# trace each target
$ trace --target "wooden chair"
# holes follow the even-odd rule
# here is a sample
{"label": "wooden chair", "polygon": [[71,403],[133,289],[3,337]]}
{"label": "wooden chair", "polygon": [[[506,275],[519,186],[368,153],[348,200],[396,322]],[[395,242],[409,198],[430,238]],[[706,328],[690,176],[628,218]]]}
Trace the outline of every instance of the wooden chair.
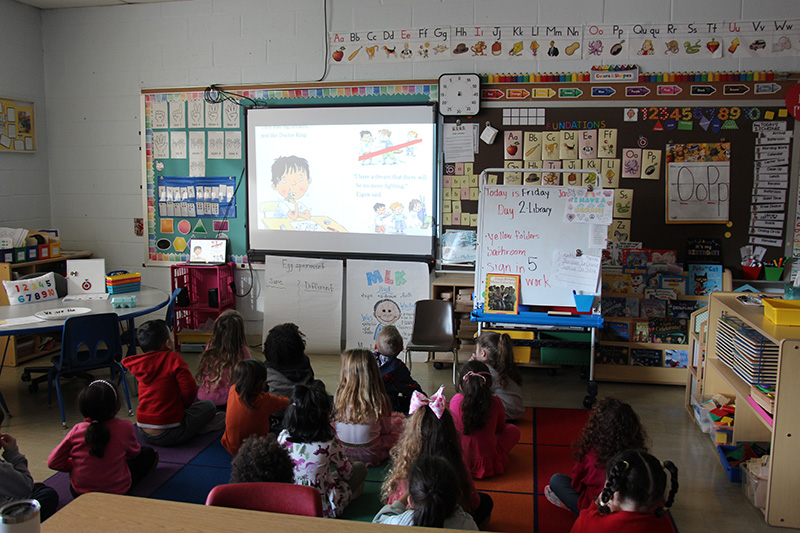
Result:
{"label": "wooden chair", "polygon": [[217,506],[314,517],[322,517],[321,493],[315,488],[308,486],[284,483],[264,482],[251,482],[247,483],[233,483],[214,487],[209,493],[205,504],[209,506]]}

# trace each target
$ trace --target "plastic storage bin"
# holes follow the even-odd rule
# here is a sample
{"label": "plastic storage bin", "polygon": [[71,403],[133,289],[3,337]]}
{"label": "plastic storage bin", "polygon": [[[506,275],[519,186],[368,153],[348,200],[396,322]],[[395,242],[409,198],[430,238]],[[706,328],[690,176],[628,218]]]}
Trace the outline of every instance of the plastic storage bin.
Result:
{"label": "plastic storage bin", "polygon": [[721,445],[717,447],[721,462],[726,474],[731,482],[737,483],[741,483],[741,469],[738,467],[731,467],[725,456],[725,452],[735,450],[736,446]]}
{"label": "plastic storage bin", "polygon": [[557,340],[586,342],[587,346],[584,348],[550,347],[546,346],[541,347],[540,354],[542,364],[574,365],[589,365],[590,359],[590,352],[589,343],[591,339],[591,334],[584,332],[544,331],[540,333],[541,340]]}
{"label": "plastic storage bin", "polygon": [[[513,349],[514,362],[523,364],[530,363],[531,359],[532,349],[530,346],[514,346]],[[500,333],[507,333],[512,339],[527,340],[534,340],[534,331],[503,330],[491,330]]]}
{"label": "plastic storage bin", "polygon": [[769,320],[777,325],[786,326],[800,326],[800,301],[796,300],[786,300],[780,299],[766,298],[762,300],[764,307],[764,316]]}
{"label": "plastic storage bin", "polygon": [[740,465],[741,472],[742,490],[748,500],[755,506],[763,510],[766,509],[767,491],[769,476],[768,464],[769,456],[765,456],[757,459],[752,459]]}

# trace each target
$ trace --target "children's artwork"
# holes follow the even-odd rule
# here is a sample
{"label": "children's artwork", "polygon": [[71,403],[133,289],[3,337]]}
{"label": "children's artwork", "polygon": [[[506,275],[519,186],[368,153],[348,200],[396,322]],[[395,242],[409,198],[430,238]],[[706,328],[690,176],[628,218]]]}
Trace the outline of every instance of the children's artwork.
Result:
{"label": "children's artwork", "polygon": [[631,351],[631,366],[639,366],[658,367],[662,366],[662,350],[652,349],[633,348]]}
{"label": "children's artwork", "polygon": [[343,294],[343,261],[266,255],[265,258],[263,294],[264,302],[264,316],[263,331],[266,332],[276,325],[287,322],[294,322],[304,334],[308,353],[341,353],[342,306]]}
{"label": "children's artwork", "polygon": [[606,341],[630,341],[630,324],[626,321],[603,320],[602,339]]}
{"label": "children's artwork", "polygon": [[694,288],[691,294],[698,295],[707,295],[714,291],[721,291],[723,278],[723,265],[695,264],[691,264],[688,269],[689,275],[689,286]]}
{"label": "children's artwork", "polygon": [[486,288],[484,296],[484,311],[488,313],[513,314],[518,314],[520,276],[518,275],[489,273],[486,277]]}
{"label": "children's artwork", "polygon": [[595,359],[596,364],[628,365],[629,355],[630,350],[627,346],[607,345],[600,345],[597,349]]}
{"label": "children's artwork", "polygon": [[358,347],[372,349],[378,334],[384,326],[391,324],[397,327],[406,342],[410,339],[414,324],[415,302],[429,298],[430,286],[427,263],[354,260],[348,260],[346,282],[347,289],[346,300],[346,345],[349,349]]}
{"label": "children's artwork", "polygon": [[655,318],[649,320],[649,342],[655,343],[674,344],[687,344],[688,336],[688,321],[684,319],[664,318]]}
{"label": "children's artwork", "polygon": [[677,350],[669,349],[664,351],[664,366],[671,368],[686,368],[688,365],[688,350]]}
{"label": "children's artwork", "polygon": [[666,316],[666,301],[659,299],[648,299],[644,298],[639,303],[639,317],[642,318],[652,319]]}

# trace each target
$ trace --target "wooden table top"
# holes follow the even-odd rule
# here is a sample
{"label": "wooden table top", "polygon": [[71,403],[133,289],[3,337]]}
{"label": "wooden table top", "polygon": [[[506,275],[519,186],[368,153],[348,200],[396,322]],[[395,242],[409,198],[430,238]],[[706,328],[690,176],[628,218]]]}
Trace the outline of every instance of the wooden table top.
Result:
{"label": "wooden table top", "polygon": [[[75,499],[41,525],[41,533],[110,530],[117,532],[137,532],[157,530],[208,532],[217,531],[252,533],[259,530],[280,531],[298,531],[316,533],[334,533],[339,531],[373,533],[380,531],[386,532],[401,527],[345,520],[316,518],[219,507],[215,507],[128,496],[99,493],[87,493]],[[430,530],[429,528],[403,527],[402,531],[422,533]],[[453,532],[458,530],[441,530]]]}

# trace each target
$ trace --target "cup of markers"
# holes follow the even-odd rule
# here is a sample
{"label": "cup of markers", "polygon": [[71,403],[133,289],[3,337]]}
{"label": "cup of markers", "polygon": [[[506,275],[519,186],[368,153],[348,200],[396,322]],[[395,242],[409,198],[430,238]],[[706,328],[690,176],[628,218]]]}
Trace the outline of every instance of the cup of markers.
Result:
{"label": "cup of markers", "polygon": [[763,262],[762,265],[764,269],[764,276],[765,280],[770,281],[777,281],[781,280],[783,275],[785,258],[780,258],[775,260]]}

